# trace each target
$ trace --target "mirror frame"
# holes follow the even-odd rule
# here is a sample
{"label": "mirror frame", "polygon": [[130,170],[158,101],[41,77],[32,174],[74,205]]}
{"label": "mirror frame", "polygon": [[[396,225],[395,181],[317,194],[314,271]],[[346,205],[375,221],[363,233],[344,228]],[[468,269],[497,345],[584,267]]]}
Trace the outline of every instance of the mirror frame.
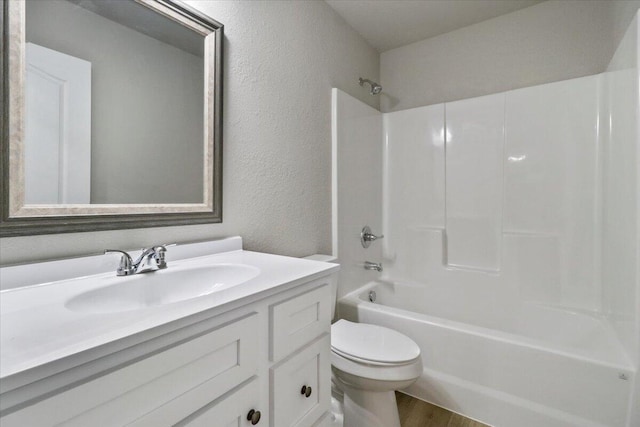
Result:
{"label": "mirror frame", "polygon": [[178,0],[133,0],[201,34],[204,38],[204,61],[205,67],[204,98],[204,186],[203,203],[185,204],[166,204],[24,205],[24,161],[22,145],[24,136],[25,6],[24,0],[2,0],[0,11],[0,32],[3,36],[0,60],[0,81],[2,85],[2,100],[3,112],[0,116],[0,174],[2,181],[0,188],[0,237],[167,226],[185,225],[222,222],[222,75],[223,25]]}

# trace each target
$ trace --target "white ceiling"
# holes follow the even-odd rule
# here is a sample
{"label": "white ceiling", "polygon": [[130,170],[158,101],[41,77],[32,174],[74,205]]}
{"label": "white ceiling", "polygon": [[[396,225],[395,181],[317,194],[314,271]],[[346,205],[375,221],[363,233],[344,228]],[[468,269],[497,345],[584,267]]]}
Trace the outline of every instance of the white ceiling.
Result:
{"label": "white ceiling", "polygon": [[374,47],[380,52],[428,38],[540,3],[545,0],[324,0]]}

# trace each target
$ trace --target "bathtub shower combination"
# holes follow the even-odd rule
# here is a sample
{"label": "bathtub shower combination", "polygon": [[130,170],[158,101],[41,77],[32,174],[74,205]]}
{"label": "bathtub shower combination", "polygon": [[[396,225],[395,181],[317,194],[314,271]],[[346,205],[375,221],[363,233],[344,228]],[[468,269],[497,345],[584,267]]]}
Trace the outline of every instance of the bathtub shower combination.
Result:
{"label": "bathtub shower combination", "polygon": [[[501,427],[557,427],[640,427],[638,381],[640,318],[638,250],[639,175],[638,122],[638,23],[637,16],[605,73],[459,101],[382,114],[334,89],[335,186],[337,197],[335,246],[342,266],[338,313],[345,319],[390,327],[412,338],[421,347],[424,373],[407,393],[484,422]],[[355,231],[366,223],[386,236],[368,249],[359,248]],[[360,176],[367,168],[353,168],[358,161],[367,166],[379,160],[383,170],[368,182]],[[382,140],[379,158],[355,146],[362,140],[373,150],[371,139]],[[362,269],[363,261],[383,261],[382,276]],[[366,202],[361,195],[379,186],[381,194]],[[370,213],[380,206],[381,216]]]}

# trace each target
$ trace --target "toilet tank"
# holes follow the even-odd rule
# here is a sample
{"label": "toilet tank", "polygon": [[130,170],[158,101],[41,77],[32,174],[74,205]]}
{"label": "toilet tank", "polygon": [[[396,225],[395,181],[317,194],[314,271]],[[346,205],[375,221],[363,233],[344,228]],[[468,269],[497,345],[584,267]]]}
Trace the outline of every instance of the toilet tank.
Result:
{"label": "toilet tank", "polygon": [[[331,319],[333,320],[335,316],[336,304],[337,292],[338,274],[333,274],[331,278],[331,285],[332,289],[331,298]],[[325,262],[337,263],[337,257],[330,255],[318,254],[314,254],[303,258],[306,259]]]}

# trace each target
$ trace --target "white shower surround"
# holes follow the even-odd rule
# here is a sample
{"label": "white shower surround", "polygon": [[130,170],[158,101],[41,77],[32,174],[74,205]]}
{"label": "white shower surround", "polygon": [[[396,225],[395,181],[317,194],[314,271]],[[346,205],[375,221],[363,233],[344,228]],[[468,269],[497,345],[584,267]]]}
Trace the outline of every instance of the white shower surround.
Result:
{"label": "white shower surround", "polygon": [[[425,375],[410,391],[417,396],[497,426],[530,426],[640,426],[638,366],[640,338],[639,228],[638,69],[638,21],[636,17],[606,73],[449,103],[377,115],[373,110],[334,89],[334,149],[337,154],[334,179],[339,257],[342,264],[340,295],[354,292],[339,305],[344,317],[395,327],[413,337],[423,347]],[[394,289],[375,306],[361,299],[374,275],[361,269],[361,261],[383,261],[386,286]],[[358,152],[377,150],[372,142],[381,116],[383,123],[382,173],[374,167],[353,168]],[[367,211],[373,230],[383,229],[386,238],[368,250],[357,248],[357,226],[364,220],[361,213]],[[371,191],[382,184],[384,197],[382,224],[369,212],[380,205]]]}

